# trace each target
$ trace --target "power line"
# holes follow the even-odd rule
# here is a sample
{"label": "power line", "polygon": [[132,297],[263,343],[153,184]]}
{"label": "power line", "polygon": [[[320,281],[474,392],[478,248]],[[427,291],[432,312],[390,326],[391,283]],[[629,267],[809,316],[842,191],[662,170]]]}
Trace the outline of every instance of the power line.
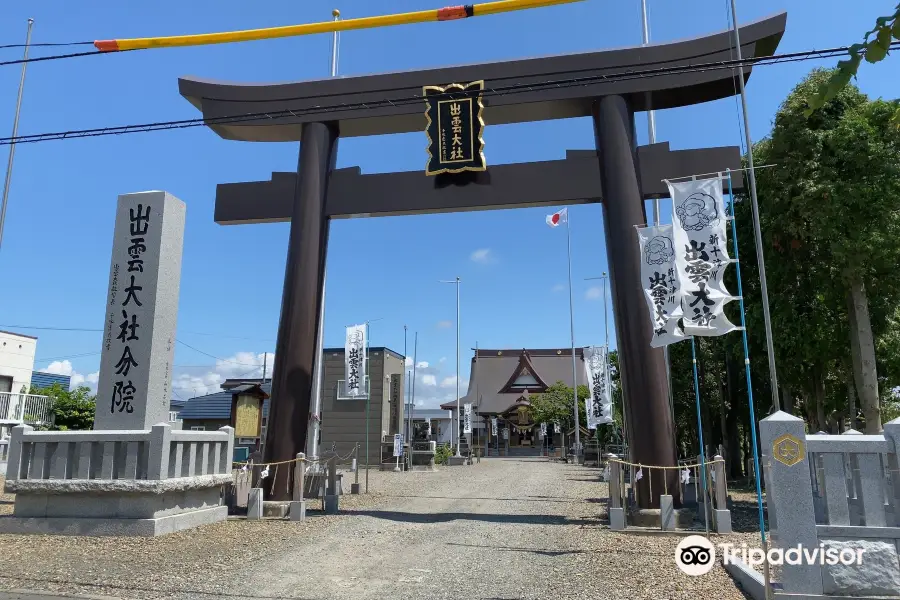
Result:
{"label": "power line", "polygon": [[[18,65],[18,64],[38,62],[54,60],[79,57],[88,56],[99,56],[109,54],[94,50],[92,51],[37,57],[32,57],[8,61],[0,62],[0,67],[5,66]],[[130,50],[126,50],[126,52],[130,52]]]}
{"label": "power line", "polygon": [[[309,113],[332,113],[344,111],[421,103],[424,98],[420,94],[400,98],[376,100],[368,102],[333,104],[255,113],[247,113],[217,117],[187,119],[46,133],[0,138],[0,145],[8,145],[12,143],[29,143],[87,137],[95,137],[198,127],[266,119],[273,120],[286,117],[296,117]],[[488,97],[532,92],[546,88],[561,88],[582,86],[598,82],[613,82],[686,73],[722,70],[731,70],[739,66],[758,66],[830,58],[848,53],[849,46],[822,50],[813,50],[762,57],[752,57],[691,65],[685,65],[639,70],[629,70],[597,75],[524,84],[515,84],[485,89],[482,95]],[[900,42],[892,42],[891,48],[900,47]],[[287,98],[283,100],[304,100],[304,98]]]}
{"label": "power line", "polygon": [[[84,41],[82,42],[49,43],[28,43],[27,47],[54,47],[73,46],[88,45],[93,46],[93,41]],[[6,44],[4,45],[0,45],[0,49],[25,48],[26,44]]]}
{"label": "power line", "polygon": [[[11,325],[0,325],[0,329],[6,328],[11,329],[38,330],[58,331],[81,332],[103,332],[103,329],[83,328],[54,327],[48,326],[33,326]],[[258,338],[226,335],[222,334],[191,331],[181,331],[182,334],[207,336],[225,339],[236,339],[252,341],[256,341],[273,342],[274,340],[270,338]]]}
{"label": "power line", "polygon": [[[255,363],[250,363],[227,360],[208,353],[190,345],[182,341],[183,340],[176,339],[176,342],[180,343],[188,348],[206,356],[210,357],[222,362],[246,366],[249,366]],[[259,366],[257,364],[257,369]]]}

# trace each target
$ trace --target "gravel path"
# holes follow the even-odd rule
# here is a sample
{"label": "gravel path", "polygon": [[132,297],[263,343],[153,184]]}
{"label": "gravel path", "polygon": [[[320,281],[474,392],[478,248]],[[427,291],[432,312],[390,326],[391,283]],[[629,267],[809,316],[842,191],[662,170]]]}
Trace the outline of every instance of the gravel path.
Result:
{"label": "gravel path", "polygon": [[[0,557],[0,587],[7,589],[35,589],[132,598],[206,598],[213,594],[232,598],[377,599],[516,599],[712,598],[728,600],[745,598],[720,565],[703,577],[691,578],[681,573],[673,562],[678,535],[614,533],[604,526],[606,486],[597,482],[597,470],[534,458],[492,458],[468,467],[445,468],[435,473],[370,472],[370,495],[342,497],[340,517],[313,516],[304,523],[234,521],[154,539],[0,536],[5,551]],[[729,541],[755,545],[756,534],[731,535]]]}

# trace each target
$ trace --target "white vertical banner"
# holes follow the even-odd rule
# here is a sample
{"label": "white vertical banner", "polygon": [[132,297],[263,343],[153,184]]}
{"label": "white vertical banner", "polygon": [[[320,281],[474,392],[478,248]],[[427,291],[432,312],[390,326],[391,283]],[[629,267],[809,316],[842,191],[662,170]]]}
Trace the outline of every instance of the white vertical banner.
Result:
{"label": "white vertical banner", "polygon": [[492,417],[491,421],[492,431],[492,435],[497,437],[498,433],[498,420],[496,417]]}
{"label": "white vertical banner", "polygon": [[468,434],[472,433],[472,403],[464,403],[464,418],[463,433]]}
{"label": "white vertical banner", "polygon": [[393,457],[398,457],[402,456],[403,443],[402,434],[394,434]]}
{"label": "white vertical banner", "polygon": [[431,420],[430,418],[426,418],[426,436],[430,438],[432,434],[432,427]]}
{"label": "white vertical banner", "polygon": [[541,423],[540,426],[540,435],[541,439],[545,439],[547,436],[547,423]]}
{"label": "white vertical banner", "polygon": [[721,335],[738,328],[728,320],[723,311],[724,304],[735,299],[724,287],[723,278],[725,268],[730,261],[727,250],[726,218],[720,177],[680,182],[667,182],[673,202],[674,245],[676,254],[676,269],[681,286],[684,330],[687,335],[710,336]]}
{"label": "white vertical banner", "polygon": [[592,346],[584,349],[584,359],[585,369],[590,388],[591,396],[586,401],[587,416],[589,429],[596,429],[597,425],[612,423],[612,406],[609,388],[607,365],[607,355],[606,348]]}
{"label": "white vertical banner", "polygon": [[651,347],[661,347],[686,339],[680,322],[683,315],[682,300],[682,291],[677,271],[673,225],[665,226],[637,228],[641,254],[641,279],[653,326],[653,335],[650,343]]}
{"label": "white vertical banner", "polygon": [[350,326],[346,328],[345,353],[345,383],[347,395],[351,397],[365,395],[366,351],[366,324]]}

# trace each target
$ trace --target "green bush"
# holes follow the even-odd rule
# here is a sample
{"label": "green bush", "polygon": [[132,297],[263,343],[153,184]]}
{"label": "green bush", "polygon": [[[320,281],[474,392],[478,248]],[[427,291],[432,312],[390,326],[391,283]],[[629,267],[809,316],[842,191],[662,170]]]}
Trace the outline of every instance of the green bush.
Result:
{"label": "green bush", "polygon": [[446,465],[450,456],[454,454],[450,444],[444,444],[436,446],[435,464],[442,465]]}

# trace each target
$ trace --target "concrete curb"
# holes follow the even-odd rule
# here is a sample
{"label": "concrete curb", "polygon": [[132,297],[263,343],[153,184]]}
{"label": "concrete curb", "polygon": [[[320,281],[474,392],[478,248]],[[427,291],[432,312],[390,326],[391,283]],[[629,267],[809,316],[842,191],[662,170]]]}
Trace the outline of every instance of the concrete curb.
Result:
{"label": "concrete curb", "polygon": [[91,595],[71,594],[64,594],[53,592],[47,592],[19,589],[13,589],[9,590],[0,590],[0,600],[50,600],[62,598],[85,600],[123,600],[118,597]]}

